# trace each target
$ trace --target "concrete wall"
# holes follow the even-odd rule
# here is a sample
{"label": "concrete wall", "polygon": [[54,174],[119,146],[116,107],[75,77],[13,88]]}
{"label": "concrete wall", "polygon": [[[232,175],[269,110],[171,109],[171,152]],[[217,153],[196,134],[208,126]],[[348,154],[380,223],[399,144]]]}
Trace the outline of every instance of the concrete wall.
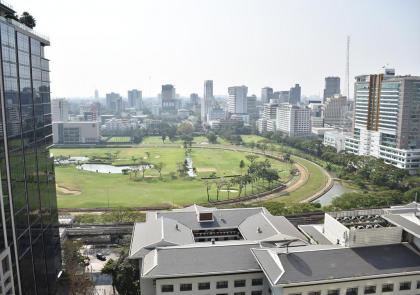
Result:
{"label": "concrete wall", "polygon": [[340,245],[344,245],[346,244],[346,240],[349,236],[349,229],[345,226],[339,222],[333,217],[330,215],[326,213],[325,215],[324,224],[324,233],[327,238],[334,244],[337,244],[337,240],[338,240]]}
{"label": "concrete wall", "polygon": [[386,228],[374,228],[370,229],[350,230],[349,242],[349,246],[379,245],[400,243],[402,238],[402,228],[396,227],[388,227]]}

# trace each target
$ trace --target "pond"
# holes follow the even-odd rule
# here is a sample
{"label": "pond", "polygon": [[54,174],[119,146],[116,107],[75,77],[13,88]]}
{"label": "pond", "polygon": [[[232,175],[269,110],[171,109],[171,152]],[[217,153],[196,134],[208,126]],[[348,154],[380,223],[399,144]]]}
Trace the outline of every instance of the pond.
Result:
{"label": "pond", "polygon": [[334,183],[331,189],[323,195],[317,199],[312,202],[316,203],[320,203],[323,206],[331,204],[332,200],[344,193],[351,192],[352,190],[348,188],[344,187],[340,181],[334,180]]}
{"label": "pond", "polygon": [[124,170],[137,168],[141,171],[143,169],[149,169],[153,167],[152,165],[147,165],[127,166],[115,166],[107,164],[83,164],[76,166],[76,168],[81,170],[100,173],[115,174],[122,174]]}

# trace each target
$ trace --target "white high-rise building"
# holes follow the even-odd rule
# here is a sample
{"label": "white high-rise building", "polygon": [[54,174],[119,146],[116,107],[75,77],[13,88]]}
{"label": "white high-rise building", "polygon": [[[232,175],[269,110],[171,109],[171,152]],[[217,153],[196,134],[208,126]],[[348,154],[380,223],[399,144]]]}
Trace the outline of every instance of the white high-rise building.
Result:
{"label": "white high-rise building", "polygon": [[52,121],[55,122],[64,122],[68,121],[69,111],[69,104],[67,100],[63,98],[59,99],[55,99],[51,101],[52,115]]}
{"label": "white high-rise building", "polygon": [[277,108],[276,121],[276,130],[287,134],[292,137],[306,137],[311,136],[311,113],[309,109],[305,108],[301,108],[297,106],[291,105],[281,105]]}
{"label": "white high-rise building", "polygon": [[204,92],[203,99],[201,105],[201,118],[202,122],[207,122],[208,120],[208,114],[212,106],[214,98],[213,97],[213,81],[211,80],[205,80],[204,83]]}
{"label": "white high-rise building", "polygon": [[386,162],[400,168],[409,170],[410,173],[415,173],[420,166],[420,76],[395,76],[395,69],[384,69],[384,73],[357,76],[355,86],[355,101],[353,127],[353,136],[346,139],[346,151],[360,155],[368,155],[382,159]]}
{"label": "white high-rise building", "polygon": [[228,112],[232,114],[246,114],[248,113],[247,106],[247,96],[248,88],[245,86],[234,86],[228,88],[229,97],[228,98]]}

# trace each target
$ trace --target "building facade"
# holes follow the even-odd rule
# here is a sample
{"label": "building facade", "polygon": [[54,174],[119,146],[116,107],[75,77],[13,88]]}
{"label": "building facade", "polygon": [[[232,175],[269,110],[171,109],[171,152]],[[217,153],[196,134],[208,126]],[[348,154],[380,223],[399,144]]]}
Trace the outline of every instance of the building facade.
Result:
{"label": "building facade", "polygon": [[202,101],[201,106],[201,118],[202,122],[207,122],[208,120],[208,114],[212,107],[214,98],[213,93],[213,80],[205,80],[204,83],[204,92]]}
{"label": "building facade", "polygon": [[162,85],[161,95],[162,107],[162,112],[175,112],[176,110],[177,105],[176,96],[176,91],[174,86],[170,84],[165,84],[167,85]]}
{"label": "building facade", "polygon": [[277,108],[276,121],[276,131],[279,131],[293,137],[307,137],[311,136],[311,114],[310,110],[306,108],[302,108],[292,105],[281,105]]}
{"label": "building facade", "polygon": [[108,111],[114,114],[119,114],[122,112],[123,108],[123,104],[122,97],[117,93],[112,92],[106,94],[106,107]]}
{"label": "building facade", "polygon": [[269,103],[272,98],[273,100],[273,88],[269,87],[263,87],[261,91],[261,103],[266,104],[264,103]]}
{"label": "building facade", "polygon": [[258,117],[257,102],[257,97],[254,95],[247,97],[247,112],[250,118],[250,120],[254,121],[259,118]]}
{"label": "building facade", "polygon": [[323,111],[324,123],[329,126],[340,128],[347,128],[351,125],[351,121],[347,120],[346,115],[350,110],[350,105],[347,99],[347,97],[339,95],[326,98],[324,105]]}
{"label": "building facade", "polygon": [[130,108],[134,108],[137,110],[141,110],[142,108],[142,91],[135,89],[128,91],[128,107]]}
{"label": "building facade", "polygon": [[326,77],[325,80],[325,86],[323,94],[323,101],[325,102],[327,98],[337,95],[341,94],[340,85],[340,78],[338,77]]}
{"label": "building facade", "polygon": [[245,114],[248,112],[247,109],[247,96],[248,88],[245,86],[234,86],[228,88],[229,97],[228,98],[228,112],[232,114]]}
{"label": "building facade", "polygon": [[2,17],[6,15],[15,15],[14,11],[0,3],[1,70],[0,97],[1,101],[0,126],[0,159],[2,184],[1,188],[0,209],[1,226],[0,231],[0,287],[2,294],[40,295],[45,294],[56,294],[57,277],[61,269],[61,254],[58,227],[58,216],[56,200],[54,165],[48,149],[53,144],[50,94],[49,61],[44,54],[44,48],[50,44],[47,38],[40,35],[23,25],[9,18]]}
{"label": "building facade", "polygon": [[[100,142],[101,138],[100,133],[100,126],[99,122],[89,121],[73,121],[69,122],[54,122],[52,127],[53,133],[54,144],[94,144]],[[108,121],[116,120],[117,119],[112,119]]]}
{"label": "building facade", "polygon": [[53,122],[60,121],[68,121],[69,113],[69,104],[67,100],[65,99],[53,99],[51,102],[52,120]]}
{"label": "building facade", "polygon": [[295,84],[295,86],[291,88],[290,87],[289,96],[289,104],[296,105],[297,105],[300,103],[301,99],[301,88],[299,84]]}
{"label": "building facade", "polygon": [[387,163],[414,173],[420,166],[420,77],[412,76],[395,76],[394,69],[385,69],[382,74],[364,75],[356,77],[355,90],[355,100],[353,126],[353,136],[346,139],[346,151],[360,155],[371,156],[382,159]]}

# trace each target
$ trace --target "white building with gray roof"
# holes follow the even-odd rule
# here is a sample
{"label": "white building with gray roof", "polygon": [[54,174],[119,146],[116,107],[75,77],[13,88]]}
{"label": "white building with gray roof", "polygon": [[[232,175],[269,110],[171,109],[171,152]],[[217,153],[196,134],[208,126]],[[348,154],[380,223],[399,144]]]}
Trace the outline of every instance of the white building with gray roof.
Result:
{"label": "white building with gray roof", "polygon": [[273,216],[264,208],[243,208],[227,209],[207,208],[195,205],[182,209],[147,213],[146,223],[135,223],[130,250],[130,258],[139,260],[141,294],[265,295],[269,294],[288,295],[351,295],[374,294],[420,294],[420,206],[413,204],[389,208],[326,213],[323,224],[307,224],[296,227],[283,216]]}

